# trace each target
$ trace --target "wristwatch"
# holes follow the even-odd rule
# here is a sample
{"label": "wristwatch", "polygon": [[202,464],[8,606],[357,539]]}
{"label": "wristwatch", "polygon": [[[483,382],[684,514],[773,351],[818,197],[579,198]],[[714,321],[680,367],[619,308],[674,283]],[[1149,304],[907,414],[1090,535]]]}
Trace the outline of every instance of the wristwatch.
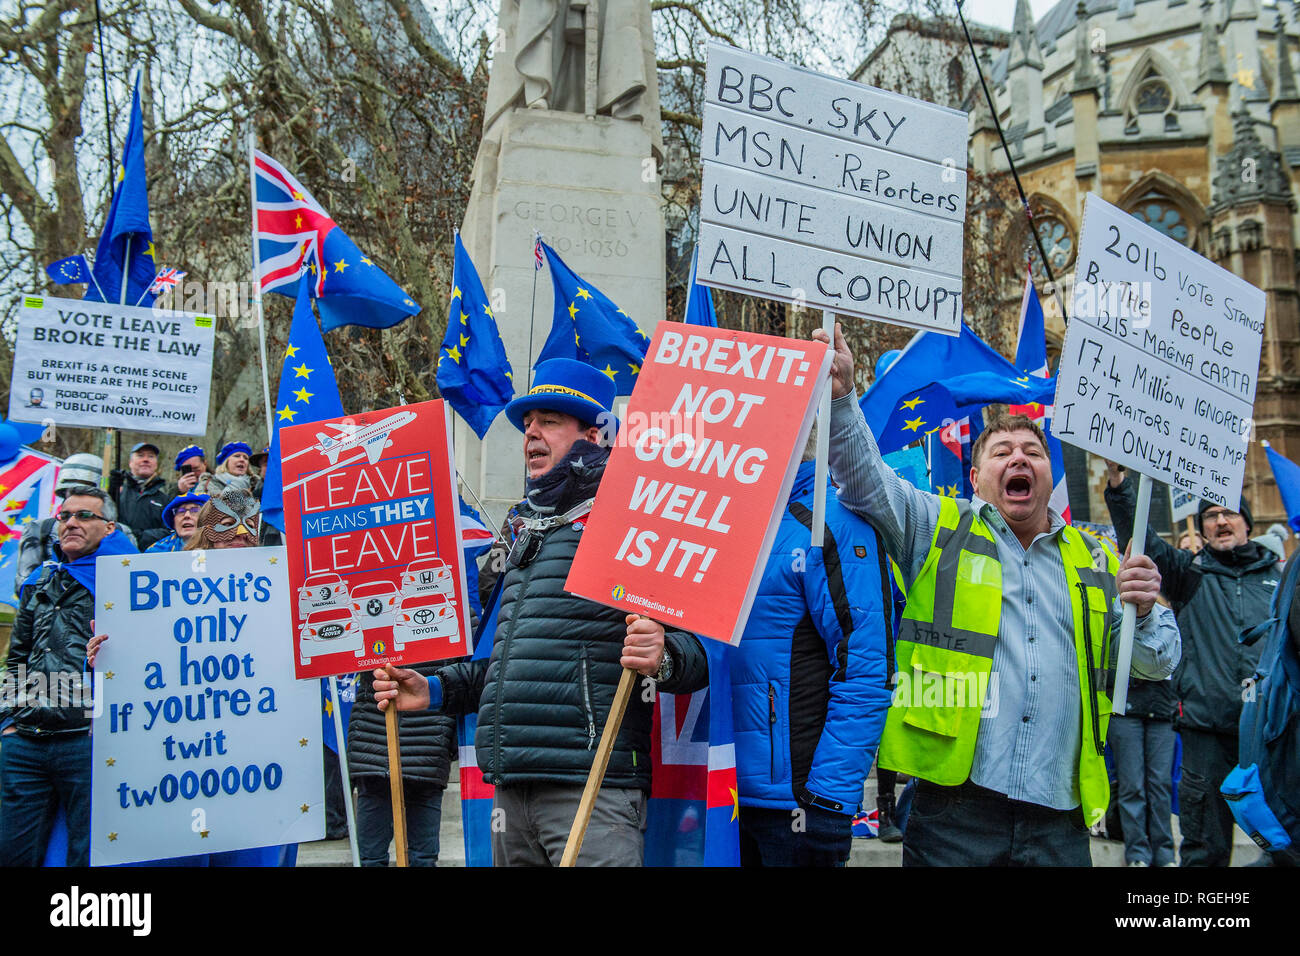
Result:
{"label": "wristwatch", "polygon": [[669,680],[673,670],[672,657],[667,646],[665,646],[660,665],[654,676],[655,683],[660,683]]}

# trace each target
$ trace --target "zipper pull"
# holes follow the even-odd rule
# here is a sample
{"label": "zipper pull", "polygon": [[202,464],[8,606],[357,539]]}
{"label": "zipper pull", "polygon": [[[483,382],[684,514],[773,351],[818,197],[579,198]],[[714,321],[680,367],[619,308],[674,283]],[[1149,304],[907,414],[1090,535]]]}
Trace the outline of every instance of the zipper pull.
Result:
{"label": "zipper pull", "polygon": [[594,722],[589,721],[588,727],[589,743],[588,750],[593,750],[596,740],[596,732]]}
{"label": "zipper pull", "polygon": [[769,684],[769,720],[770,724],[775,725],[777,722],[777,717],[775,703],[775,692],[773,686]]}

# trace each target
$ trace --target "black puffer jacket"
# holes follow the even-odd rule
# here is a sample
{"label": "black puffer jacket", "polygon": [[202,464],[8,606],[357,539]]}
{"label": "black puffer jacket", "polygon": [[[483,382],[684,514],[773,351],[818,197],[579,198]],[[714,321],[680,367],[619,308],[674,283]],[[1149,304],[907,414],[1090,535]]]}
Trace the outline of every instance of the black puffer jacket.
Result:
{"label": "black puffer jacket", "polygon": [[[1272,616],[1270,607],[1281,578],[1275,554],[1253,541],[1225,552],[1208,547],[1196,553],[1176,549],[1149,530],[1146,549],[1162,576],[1162,592],[1168,597],[1177,616],[1182,643],[1182,657],[1174,676],[1175,689],[1181,704],[1180,727],[1234,736],[1238,733],[1244,683],[1255,674],[1263,644],[1245,645],[1238,640],[1241,631]],[[1136,497],[1131,478],[1115,489],[1107,487],[1105,495],[1121,550],[1125,549],[1132,534]]]}
{"label": "black puffer jacket", "polygon": [[[500,786],[542,781],[582,784],[586,779],[622,673],[620,661],[626,631],[625,612],[570,595],[564,586],[581,534],[572,523],[546,531],[536,558],[524,568],[508,567],[491,660],[464,663],[439,670],[445,713],[477,712],[476,756],[486,781]],[[649,756],[653,706],[639,683],[631,698],[603,781],[608,787],[650,789],[651,775]],[[708,683],[707,660],[698,638],[684,631],[668,630],[665,644],[673,660],[672,677],[658,688],[669,693],[693,692]],[[563,497],[556,510],[560,514],[594,493],[603,465],[588,483]],[[517,509],[522,516],[533,514],[525,503]]]}
{"label": "black puffer jacket", "polygon": [[138,547],[143,551],[172,532],[162,522],[162,512],[174,496],[169,485],[156,475],[143,483],[130,474],[114,473],[114,480],[120,478],[120,489],[114,492],[119,519],[133,529]]}
{"label": "black puffer jacket", "polygon": [[[91,592],[63,568],[48,567],[38,582],[26,588],[16,616],[7,663],[7,679],[16,680],[19,673],[69,676],[65,680],[90,682],[90,675],[83,672],[95,603]],[[59,733],[85,733],[90,726],[89,707],[68,707],[38,706],[7,701],[0,711],[0,725],[11,719],[21,732],[32,734]],[[57,687],[47,680],[50,695],[57,692]]]}
{"label": "black puffer jacket", "polygon": [[[402,778],[406,780],[445,789],[449,779],[451,762],[455,751],[455,718],[444,714],[427,712],[399,712],[398,725]],[[356,700],[348,723],[347,742],[349,770],[352,777],[374,776],[388,778],[388,766],[385,715],[375,706],[372,671],[360,673],[356,685]],[[421,664],[412,668],[427,678],[437,670],[439,664]]]}

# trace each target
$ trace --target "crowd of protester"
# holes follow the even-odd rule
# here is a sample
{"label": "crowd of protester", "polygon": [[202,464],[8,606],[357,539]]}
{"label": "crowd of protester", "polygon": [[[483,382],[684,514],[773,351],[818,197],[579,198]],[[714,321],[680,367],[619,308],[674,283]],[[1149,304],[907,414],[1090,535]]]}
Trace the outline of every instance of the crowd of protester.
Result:
{"label": "crowd of protester", "polygon": [[[1105,493],[1119,550],[1066,522],[1049,504],[1052,482],[1047,440],[1035,420],[1005,413],[992,418],[972,448],[970,500],[938,496],[913,487],[883,461],[857,402],[851,349],[836,329],[834,352],[825,543],[812,548],[812,442],[788,496],[743,639],[729,654],[742,866],[841,866],[847,862],[869,772],[876,765],[878,837],[902,843],[903,865],[1091,865],[1091,838],[1113,807],[1130,866],[1228,866],[1235,814],[1220,791],[1253,739],[1250,690],[1262,686],[1295,702],[1296,642],[1283,589],[1287,529],[1277,524],[1258,536],[1245,498],[1231,508],[1203,500],[1194,522],[1172,544],[1150,531],[1141,557],[1128,553],[1137,495],[1122,467],[1110,465]],[[347,745],[363,865],[387,865],[392,823],[382,711],[398,708],[411,863],[436,865],[442,800],[455,754],[454,716],[477,715],[476,754],[504,825],[492,829],[496,865],[558,865],[601,731],[625,668],[662,692],[689,693],[708,685],[710,670],[700,637],[572,596],[564,584],[611,450],[601,425],[613,419],[614,386],[605,375],[578,361],[555,360],[539,364],[530,390],[506,406],[505,416],[521,433],[526,492],[483,562],[481,597],[499,591],[499,623],[490,657],[410,668],[386,667],[360,676]],[[83,672],[104,640],[93,631],[94,559],[100,555],[256,546],[268,540],[258,512],[266,454],[238,441],[221,446],[213,470],[199,445],[176,453],[171,483],[160,474],[160,447],[142,441],[106,483],[98,457],[73,454],[60,469],[56,515],[25,528],[18,555],[18,606],[7,666]],[[0,707],[0,865],[40,865],[56,809],[68,818],[68,865],[87,864],[90,802],[90,722],[83,710],[15,698]],[[578,864],[639,865],[644,857],[654,694],[634,693],[614,746]],[[1133,604],[1137,617],[1126,711],[1111,713],[1123,604]],[[292,863],[292,848],[273,847],[199,859],[203,865]],[[923,681],[966,679],[978,694],[928,693]],[[1289,865],[1295,852],[1278,848],[1264,862]],[[1173,837],[1174,782],[1177,789],[1179,845]],[[1281,745],[1296,748],[1294,727]]]}

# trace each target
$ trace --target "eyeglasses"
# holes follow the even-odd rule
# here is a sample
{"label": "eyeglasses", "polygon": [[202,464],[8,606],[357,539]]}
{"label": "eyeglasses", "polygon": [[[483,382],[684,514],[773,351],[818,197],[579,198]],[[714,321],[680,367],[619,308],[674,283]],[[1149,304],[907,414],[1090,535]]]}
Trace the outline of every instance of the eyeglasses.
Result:
{"label": "eyeglasses", "polygon": [[93,519],[104,521],[108,520],[103,516],[85,509],[74,511],[61,511],[56,514],[56,520],[60,523],[64,523],[74,517],[80,521],[89,521]]}
{"label": "eyeglasses", "polygon": [[178,516],[190,516],[197,515],[201,510],[201,506],[196,506],[192,505],[183,507],[177,509],[175,513]]}
{"label": "eyeglasses", "polygon": [[1232,511],[1225,509],[1208,510],[1202,514],[1202,521],[1213,521],[1217,520],[1230,521],[1241,516],[1238,512]]}

